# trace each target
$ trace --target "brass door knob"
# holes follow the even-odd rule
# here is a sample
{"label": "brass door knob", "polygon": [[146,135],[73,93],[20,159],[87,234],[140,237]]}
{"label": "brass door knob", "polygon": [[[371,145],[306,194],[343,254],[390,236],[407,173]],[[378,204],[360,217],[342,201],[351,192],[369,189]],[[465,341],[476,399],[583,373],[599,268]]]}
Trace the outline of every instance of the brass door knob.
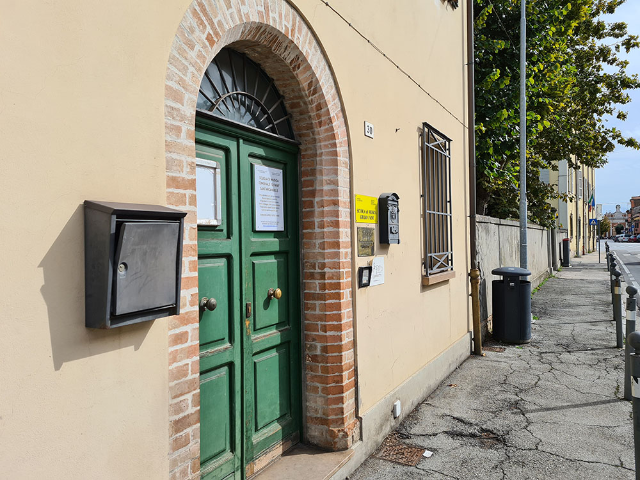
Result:
{"label": "brass door knob", "polygon": [[280,288],[276,288],[275,290],[272,288],[271,287],[268,291],[268,299],[270,299],[270,300],[275,298],[277,300],[281,298],[282,296],[282,292]]}
{"label": "brass door knob", "polygon": [[212,311],[216,309],[217,307],[217,302],[215,298],[211,298],[203,297],[201,300],[199,305],[201,310],[207,310]]}

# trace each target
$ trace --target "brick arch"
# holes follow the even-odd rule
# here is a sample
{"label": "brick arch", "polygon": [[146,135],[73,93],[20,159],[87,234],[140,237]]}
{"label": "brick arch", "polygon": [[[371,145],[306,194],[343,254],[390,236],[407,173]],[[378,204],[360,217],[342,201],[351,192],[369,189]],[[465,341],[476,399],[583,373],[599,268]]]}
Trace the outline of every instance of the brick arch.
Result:
{"label": "brick arch", "polygon": [[333,450],[348,449],[359,436],[358,422],[355,416],[355,367],[351,289],[350,175],[347,131],[341,103],[330,67],[314,34],[299,13],[284,0],[195,0],[184,15],[171,48],[165,84],[165,135],[167,175],[167,204],[186,211],[181,308],[181,315],[169,319],[170,467],[173,479],[197,477],[199,468],[199,392],[196,192],[195,173],[195,109],[199,85],[207,65],[223,47],[228,46],[244,52],[264,68],[284,96],[296,136],[300,140],[302,233],[303,329],[304,385],[303,389],[304,435],[308,442]]}

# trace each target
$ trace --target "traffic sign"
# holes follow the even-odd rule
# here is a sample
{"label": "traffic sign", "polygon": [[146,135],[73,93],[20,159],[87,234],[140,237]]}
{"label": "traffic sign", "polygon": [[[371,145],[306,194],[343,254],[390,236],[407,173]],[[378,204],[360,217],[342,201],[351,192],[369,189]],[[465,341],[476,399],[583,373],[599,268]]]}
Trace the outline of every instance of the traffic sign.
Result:
{"label": "traffic sign", "polygon": [[590,219],[589,220],[589,225],[592,226],[597,226],[598,222],[598,220],[594,218]]}

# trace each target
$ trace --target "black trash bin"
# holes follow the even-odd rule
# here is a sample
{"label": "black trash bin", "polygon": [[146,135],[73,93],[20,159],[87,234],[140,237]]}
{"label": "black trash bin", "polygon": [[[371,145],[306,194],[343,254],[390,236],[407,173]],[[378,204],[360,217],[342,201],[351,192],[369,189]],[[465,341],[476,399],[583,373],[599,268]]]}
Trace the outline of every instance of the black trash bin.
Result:
{"label": "black trash bin", "polygon": [[512,267],[503,267],[492,270],[492,275],[503,276],[503,280],[492,280],[493,327],[493,335],[496,340],[514,344],[528,343],[531,338],[531,283],[520,278],[531,275],[530,271],[522,268]]}
{"label": "black trash bin", "polygon": [[564,238],[562,241],[562,252],[563,250],[562,259],[562,266],[565,267],[570,267],[570,238]]}

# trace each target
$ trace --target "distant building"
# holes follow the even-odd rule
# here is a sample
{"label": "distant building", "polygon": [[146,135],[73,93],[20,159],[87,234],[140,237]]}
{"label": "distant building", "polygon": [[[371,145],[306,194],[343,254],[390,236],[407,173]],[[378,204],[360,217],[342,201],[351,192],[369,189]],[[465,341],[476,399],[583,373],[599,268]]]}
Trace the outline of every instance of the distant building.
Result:
{"label": "distant building", "polygon": [[612,213],[606,213],[605,216],[609,221],[611,226],[609,231],[610,236],[615,235],[615,227],[618,225],[622,225],[626,230],[627,220],[627,216],[626,212],[621,212],[621,205],[616,205],[616,211]]}
{"label": "distant building", "polygon": [[631,197],[630,202],[631,205],[629,210],[628,219],[629,228],[632,233],[636,233],[640,232],[640,196]]}
{"label": "distant building", "polygon": [[556,224],[559,229],[565,229],[571,240],[571,249],[574,254],[583,254],[595,250],[595,239],[597,234],[595,226],[589,226],[589,220],[595,218],[595,171],[592,167],[582,166],[576,169],[570,167],[567,160],[558,161],[558,170],[542,169],[540,173],[541,180],[548,184],[556,186],[559,198],[552,199],[549,203],[557,210]]}

